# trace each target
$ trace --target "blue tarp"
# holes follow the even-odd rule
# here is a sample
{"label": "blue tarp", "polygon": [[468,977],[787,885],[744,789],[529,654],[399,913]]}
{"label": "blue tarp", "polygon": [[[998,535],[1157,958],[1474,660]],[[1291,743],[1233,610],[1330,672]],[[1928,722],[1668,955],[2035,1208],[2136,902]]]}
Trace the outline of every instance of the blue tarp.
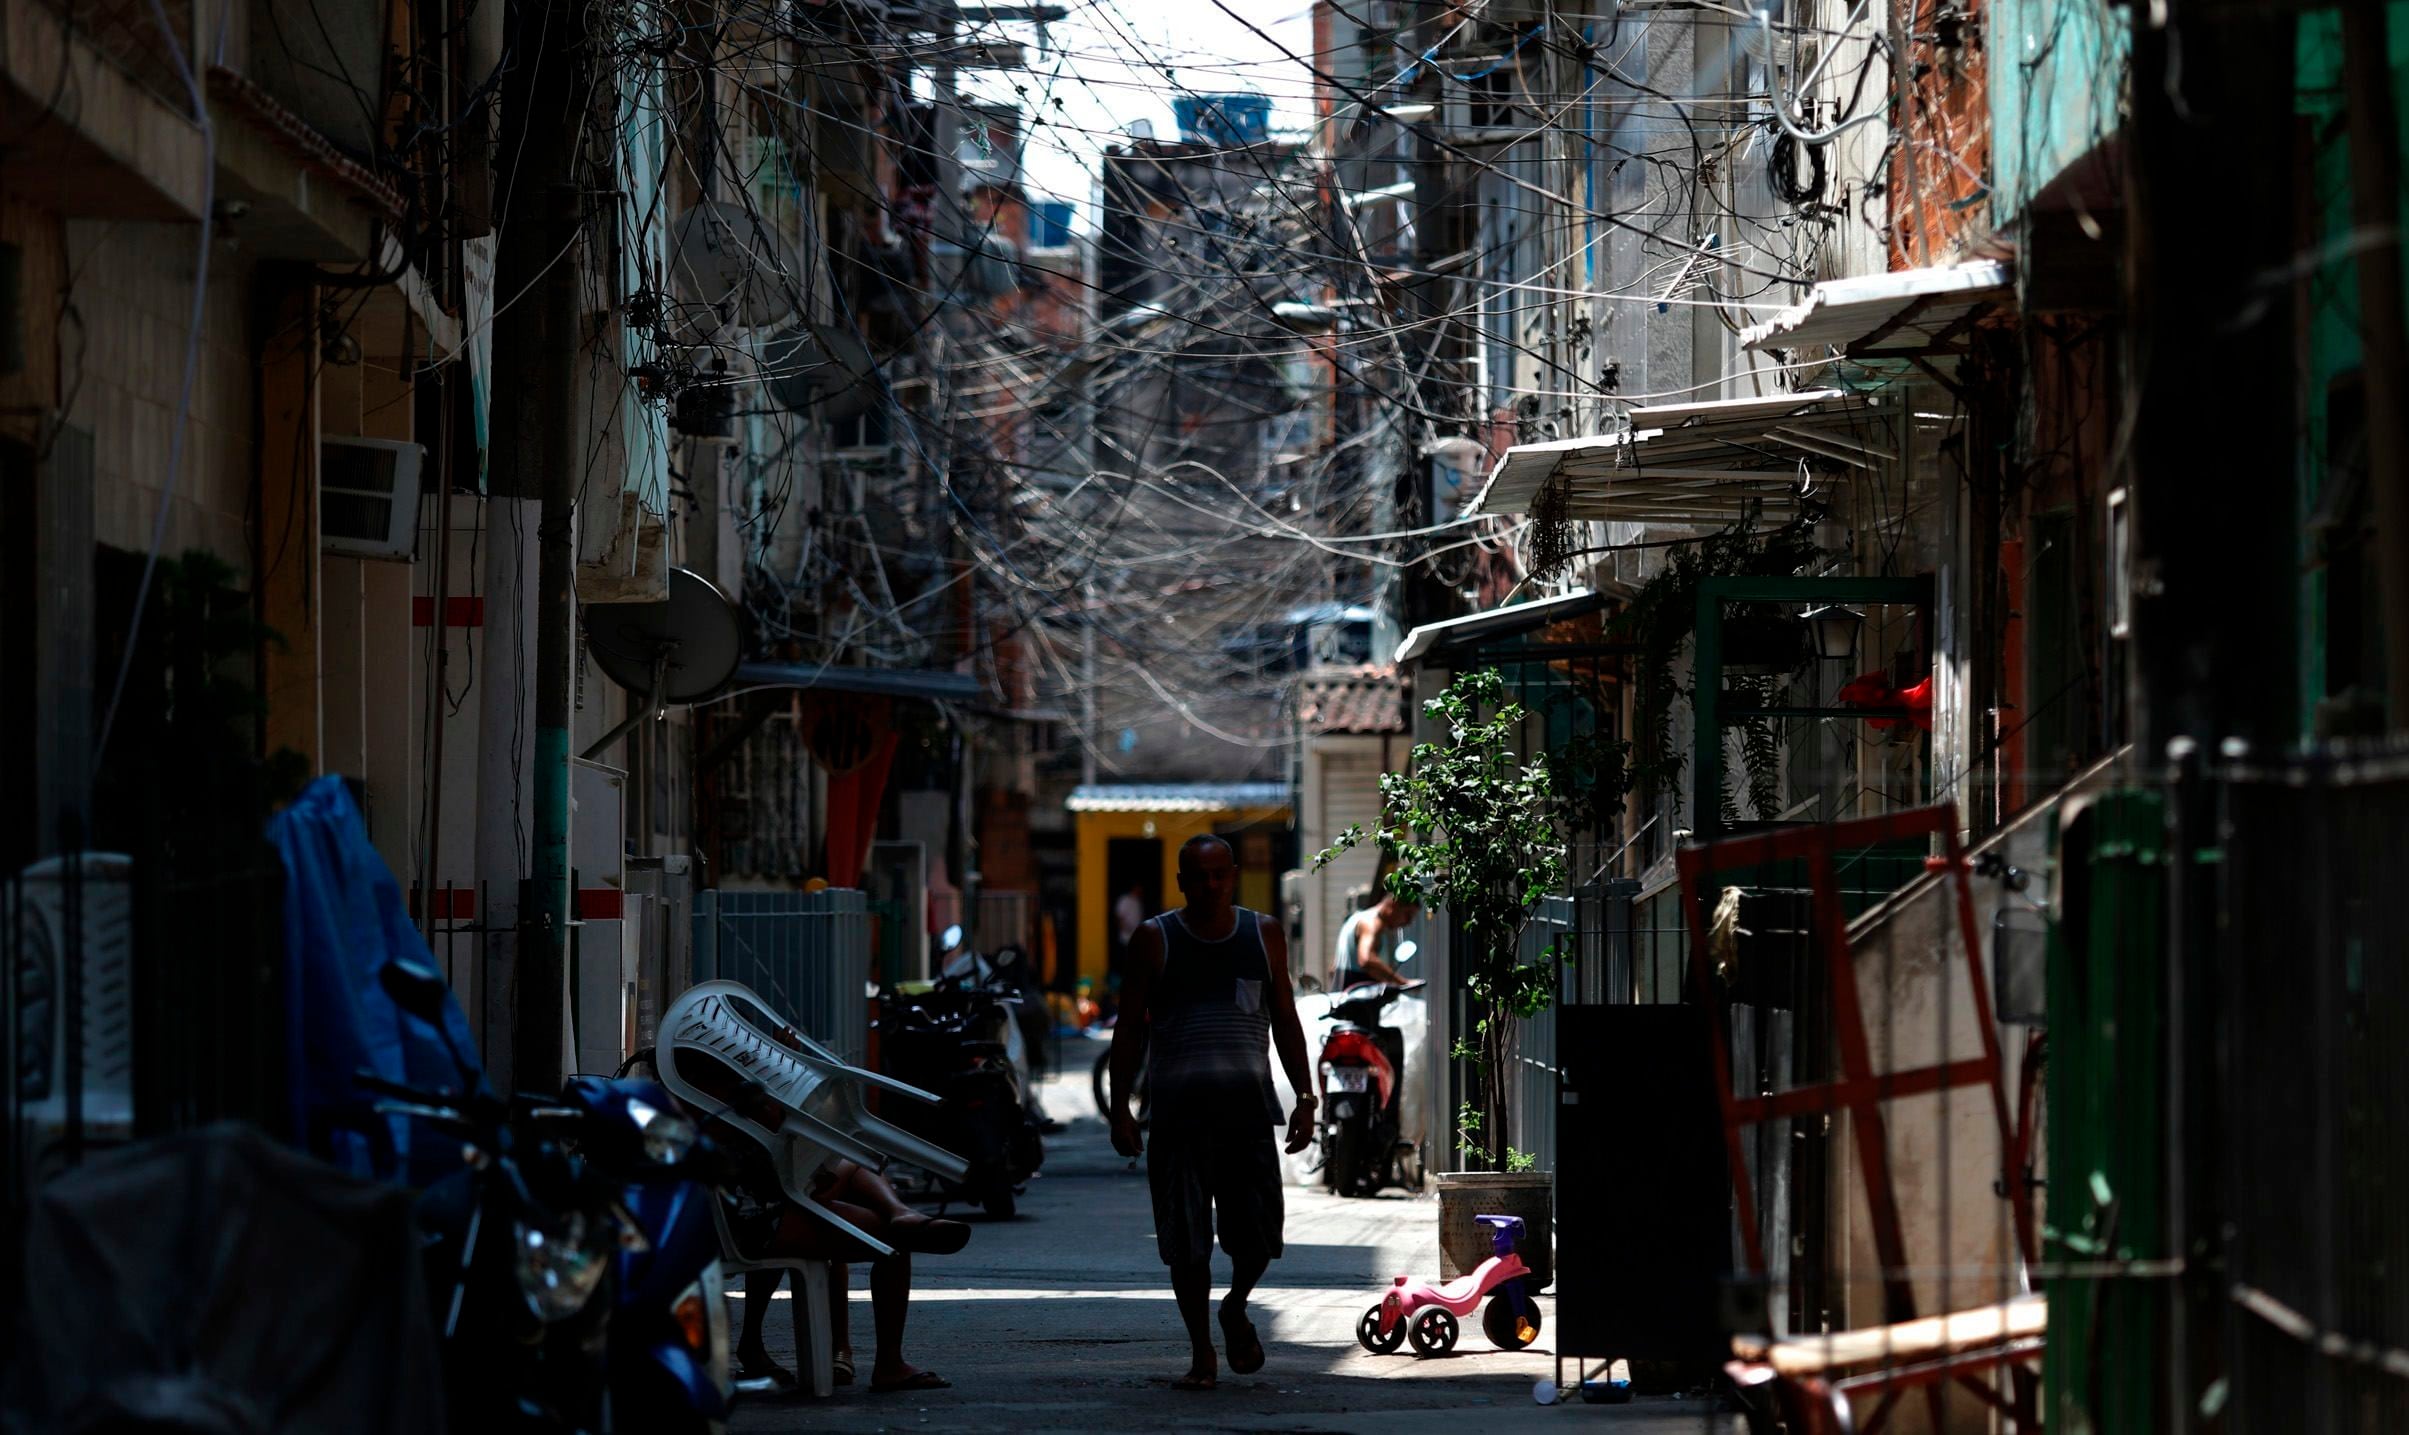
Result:
{"label": "blue tarp", "polygon": [[[412,1134],[406,1121],[390,1120],[396,1164],[387,1170],[358,1126],[373,1097],[358,1090],[353,1074],[363,1070],[424,1089],[458,1090],[463,1077],[435,1026],[402,1012],[384,993],[378,975],[391,960],[408,959],[442,971],[409,916],[400,888],[367,835],[362,817],[342,779],[331,775],[317,780],[268,825],[286,871],[285,918],[289,1059],[292,1099],[292,1139],[357,1173],[392,1178],[408,1174]],[[443,1017],[453,1042],[468,1061],[477,1061],[472,1034],[456,1001],[447,996]]]}

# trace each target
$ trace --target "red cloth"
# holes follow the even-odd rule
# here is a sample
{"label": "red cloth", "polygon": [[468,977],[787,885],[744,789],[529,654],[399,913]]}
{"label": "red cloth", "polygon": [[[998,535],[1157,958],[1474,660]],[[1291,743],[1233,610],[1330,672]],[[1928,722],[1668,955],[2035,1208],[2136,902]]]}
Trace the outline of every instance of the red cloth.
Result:
{"label": "red cloth", "polygon": [[[1932,680],[1929,674],[1912,686],[1903,690],[1895,687],[1884,672],[1877,670],[1860,675],[1842,687],[1837,697],[1843,705],[1873,708],[1907,708],[1910,714],[1908,718],[1920,731],[1931,732]],[[1877,731],[1894,729],[1902,719],[1894,717],[1870,717],[1865,720]]]}
{"label": "red cloth", "polygon": [[858,887],[877,824],[885,787],[900,736],[891,730],[879,736],[869,759],[849,771],[831,776],[828,785],[828,825],[825,860],[825,876],[831,887]]}

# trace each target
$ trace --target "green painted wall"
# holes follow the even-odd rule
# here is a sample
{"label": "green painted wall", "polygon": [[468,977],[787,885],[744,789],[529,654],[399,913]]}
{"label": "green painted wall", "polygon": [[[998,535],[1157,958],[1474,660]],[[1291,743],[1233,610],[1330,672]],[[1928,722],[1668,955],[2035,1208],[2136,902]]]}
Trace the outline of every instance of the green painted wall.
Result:
{"label": "green painted wall", "polygon": [[2065,168],[2119,128],[2129,66],[2129,10],[2102,0],[1991,0],[1988,9],[1988,84],[1992,131],[1991,211],[1994,224],[2003,225],[2021,213],[2033,197]]}
{"label": "green painted wall", "polygon": [[[2298,689],[2300,731],[2304,738],[2312,734],[2317,703],[2346,678],[2329,670],[2330,635],[2340,615],[2331,610],[2332,593],[2319,535],[2309,528],[2329,485],[2334,450],[2333,401],[2336,382],[2356,370],[2361,359],[2357,317],[2356,253],[2346,241],[2351,229],[2349,163],[2341,70],[2341,23],[2338,10],[2304,12],[2297,23],[2296,111],[2306,127],[2310,156],[2302,181],[2309,189],[2304,201],[2315,238],[2304,254],[2306,311],[2302,317],[2308,354],[2303,393],[2297,496],[2301,551]],[[2389,6],[2389,46],[2397,120],[2409,148],[2409,3]],[[2409,200],[2401,208],[2403,223],[2409,225]]]}

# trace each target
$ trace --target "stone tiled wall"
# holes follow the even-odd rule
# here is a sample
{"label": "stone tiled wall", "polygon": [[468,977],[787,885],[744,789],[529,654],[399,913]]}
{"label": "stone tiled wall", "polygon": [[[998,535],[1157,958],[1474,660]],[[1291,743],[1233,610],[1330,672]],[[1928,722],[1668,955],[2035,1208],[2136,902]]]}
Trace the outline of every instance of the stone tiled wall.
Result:
{"label": "stone tiled wall", "polygon": [[[94,434],[95,538],[102,543],[137,552],[147,551],[169,467],[196,267],[198,230],[190,225],[77,221],[66,225],[67,305],[57,326],[59,389],[67,420]],[[222,243],[211,256],[198,366],[179,481],[175,484],[162,552],[171,556],[193,548],[206,548],[248,575],[250,556],[245,526],[254,462],[255,375],[246,302],[252,266]]]}

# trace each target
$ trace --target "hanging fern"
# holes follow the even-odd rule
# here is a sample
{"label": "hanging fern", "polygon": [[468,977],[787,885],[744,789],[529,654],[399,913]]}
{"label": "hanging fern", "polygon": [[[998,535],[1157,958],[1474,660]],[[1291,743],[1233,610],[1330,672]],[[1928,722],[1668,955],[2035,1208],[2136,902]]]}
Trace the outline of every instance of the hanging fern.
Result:
{"label": "hanging fern", "polygon": [[1573,555],[1573,530],[1569,514],[1569,485],[1560,479],[1541,487],[1534,499],[1531,511],[1532,523],[1524,548],[1531,579],[1543,581],[1554,576],[1569,564]]}
{"label": "hanging fern", "polygon": [[[1679,782],[1685,762],[1671,722],[1675,699],[1693,697],[1693,688],[1678,681],[1675,673],[1684,645],[1695,631],[1699,584],[1711,577],[1793,577],[1820,558],[1810,525],[1798,520],[1770,529],[1755,528],[1759,510],[1753,505],[1733,525],[1693,544],[1671,550],[1665,567],[1643,584],[1608,626],[1608,635],[1639,645],[1634,661],[1635,707],[1631,752],[1622,776],[1626,793],[1645,783],[1661,787]],[[1741,604],[1729,611],[1726,620],[1777,611],[1770,605]],[[1778,768],[1750,762],[1752,782],[1761,766],[1767,775],[1765,791],[1778,793]],[[1769,726],[1765,741],[1776,742]]]}

